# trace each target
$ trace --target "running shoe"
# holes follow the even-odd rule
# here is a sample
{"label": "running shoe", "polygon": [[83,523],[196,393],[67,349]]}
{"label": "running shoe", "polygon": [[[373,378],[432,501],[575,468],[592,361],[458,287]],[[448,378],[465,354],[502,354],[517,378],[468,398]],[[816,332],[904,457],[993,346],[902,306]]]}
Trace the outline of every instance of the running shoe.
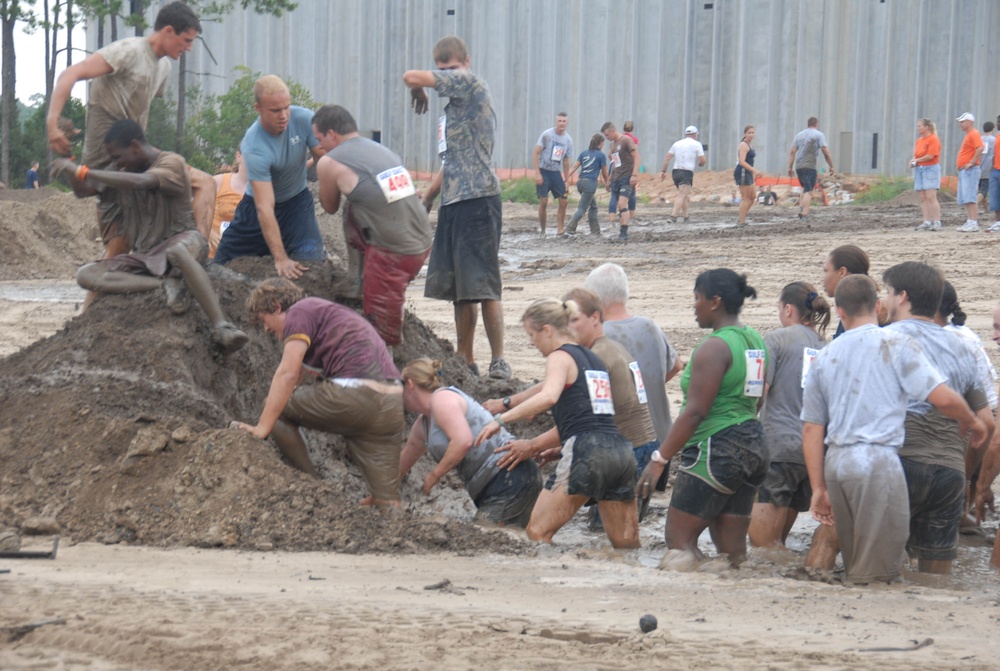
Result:
{"label": "running shoe", "polygon": [[913,230],[920,231],[933,231],[933,223],[930,221],[924,221],[918,226]]}
{"label": "running shoe", "polygon": [[962,226],[957,229],[959,233],[960,232],[966,233],[973,232],[980,232],[980,227],[977,221],[973,221],[969,220]]}
{"label": "running shoe", "polygon": [[1000,221],[998,221],[993,224],[987,228],[986,227],[985,232],[1000,232]]}
{"label": "running shoe", "polygon": [[489,368],[489,377],[495,379],[510,379],[512,376],[512,370],[508,363],[502,358],[492,359]]}

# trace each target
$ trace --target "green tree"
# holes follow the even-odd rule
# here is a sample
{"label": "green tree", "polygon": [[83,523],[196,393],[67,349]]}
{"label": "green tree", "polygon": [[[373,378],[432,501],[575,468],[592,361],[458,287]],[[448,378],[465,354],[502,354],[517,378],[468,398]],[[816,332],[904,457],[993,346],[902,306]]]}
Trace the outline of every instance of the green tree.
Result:
{"label": "green tree", "polygon": [[[258,118],[254,108],[253,85],[263,73],[253,72],[242,65],[234,69],[241,74],[225,94],[201,97],[191,103],[193,112],[185,134],[184,153],[190,164],[208,172],[214,172],[218,166],[230,163],[247,129]],[[315,110],[320,106],[313,98],[311,92],[300,83],[286,79],[293,104]]]}
{"label": "green tree", "polygon": [[32,9],[34,0],[0,0],[0,50],[2,50],[2,70],[0,74],[0,146],[0,181],[10,184],[10,149],[14,141],[11,133],[20,130],[16,120],[16,56],[14,44],[14,34],[15,26],[18,21],[30,21],[33,17]]}

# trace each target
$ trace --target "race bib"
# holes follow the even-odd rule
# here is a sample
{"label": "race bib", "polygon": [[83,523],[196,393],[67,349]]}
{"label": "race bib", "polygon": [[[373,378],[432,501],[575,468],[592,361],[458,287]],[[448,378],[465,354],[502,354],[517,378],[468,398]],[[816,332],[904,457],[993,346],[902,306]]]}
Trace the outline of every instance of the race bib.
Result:
{"label": "race bib", "polygon": [[446,129],[446,122],[447,118],[446,115],[442,115],[439,119],[438,126],[438,155],[443,156],[447,150]]}
{"label": "race bib", "polygon": [[565,153],[565,147],[561,145],[554,145],[552,150],[551,157],[551,161],[559,163],[563,160]]}
{"label": "race bib", "polygon": [[406,197],[414,195],[416,191],[408,171],[403,166],[398,166],[379,173],[376,177],[378,183],[386,199],[386,203],[392,203]]}
{"label": "race bib", "polygon": [[803,360],[801,378],[801,385],[804,390],[808,374],[814,360],[818,353],[818,350],[806,347],[803,350]]}
{"label": "race bib", "polygon": [[617,168],[621,166],[620,154],[616,151],[611,154],[611,163],[613,168]]}
{"label": "race bib", "polygon": [[633,375],[638,399],[641,404],[647,404],[647,396],[641,372],[638,363],[634,361],[629,363],[629,367]]}
{"label": "race bib", "polygon": [[230,225],[230,221],[222,221],[220,224],[220,236],[225,233],[225,232],[228,228]]}
{"label": "race bib", "polygon": [[763,396],[766,354],[766,350],[745,350],[746,364],[746,374],[744,388],[744,396],[759,398]]}
{"label": "race bib", "polygon": [[605,371],[590,370],[586,370],[585,373],[593,414],[602,414],[613,415],[614,413],[609,374]]}

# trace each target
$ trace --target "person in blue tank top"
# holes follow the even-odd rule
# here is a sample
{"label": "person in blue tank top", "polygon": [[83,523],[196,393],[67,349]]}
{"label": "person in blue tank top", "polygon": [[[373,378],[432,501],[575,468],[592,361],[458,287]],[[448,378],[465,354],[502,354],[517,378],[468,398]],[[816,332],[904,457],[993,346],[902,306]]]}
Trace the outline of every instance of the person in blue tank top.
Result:
{"label": "person in blue tank top", "polygon": [[512,440],[513,436],[503,429],[491,439],[473,446],[473,439],[493,417],[489,411],[461,390],[453,386],[441,386],[441,362],[421,357],[411,362],[402,370],[404,408],[409,412],[419,413],[400,456],[400,477],[405,476],[424,453],[428,453],[437,465],[424,479],[421,491],[428,496],[436,484],[450,471],[456,471],[477,508],[476,521],[493,523],[503,526],[526,526],[542,485],[538,466],[532,461],[521,461],[514,469],[503,469],[498,465],[503,453],[496,449]]}
{"label": "person in blue tank top", "polygon": [[650,496],[668,460],[680,451],[681,462],[669,507],[665,531],[668,552],[660,566],[666,568],[686,568],[705,559],[698,546],[698,538],[708,527],[718,551],[726,555],[734,566],[745,560],[748,527],[755,496],[768,471],[769,459],[757,410],[764,393],[767,356],[764,340],[757,331],[740,323],[739,314],[745,299],[757,297],[745,276],[721,267],[698,274],[694,289],[694,311],[698,326],[712,331],[697,347],[682,375],[681,386],[686,400],[667,437],[640,476],[637,492],[640,497]]}
{"label": "person in blue tank top", "polygon": [[569,322],[578,309],[575,302],[551,298],[534,301],[521,318],[530,342],[547,358],[545,379],[539,392],[519,405],[495,416],[478,434],[475,445],[479,445],[498,433],[510,423],[533,417],[551,408],[561,443],[559,447],[537,451],[528,440],[499,448],[504,454],[498,463],[501,468],[513,469],[527,459],[536,458],[543,463],[558,459],[559,464],[539,495],[526,530],[529,539],[551,542],[554,535],[589,500],[596,499],[606,534],[615,548],[639,548],[638,513],[635,501],[636,464],[631,444],[618,431],[613,420],[614,407],[608,371],[603,362],[588,349],[574,343]]}
{"label": "person in blue tank top", "polygon": [[762,174],[754,166],[756,152],[752,145],[755,134],[755,126],[747,125],[744,129],[743,137],[738,146],[738,160],[734,172],[734,180],[739,189],[741,197],[738,226],[746,226],[746,218],[749,211],[756,199],[755,179]]}

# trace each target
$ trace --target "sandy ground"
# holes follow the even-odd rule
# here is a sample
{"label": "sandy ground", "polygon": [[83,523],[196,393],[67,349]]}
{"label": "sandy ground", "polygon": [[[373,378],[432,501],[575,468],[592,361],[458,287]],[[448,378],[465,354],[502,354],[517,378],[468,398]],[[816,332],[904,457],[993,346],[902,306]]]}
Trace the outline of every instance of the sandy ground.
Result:
{"label": "sandy ground", "polygon": [[[666,496],[654,500],[653,513],[642,525],[643,550],[613,553],[602,536],[586,532],[577,520],[555,537],[558,545],[519,555],[352,555],[63,544],[56,560],[0,560],[0,619],[0,628],[53,619],[66,620],[22,634],[0,631],[0,669],[376,669],[555,668],[896,669],[1000,668],[1000,580],[987,566],[988,550],[981,540],[963,540],[954,577],[929,578],[907,571],[901,584],[867,589],[843,587],[836,576],[811,581],[799,568],[812,523],[802,519],[793,532],[788,556],[757,553],[740,572],[709,565],[708,572],[685,574],[655,569],[662,552]],[[517,377],[527,381],[542,374],[543,360],[528,344],[518,321],[523,308],[534,298],[560,294],[583,282],[590,269],[604,261],[620,262],[630,272],[632,312],[654,317],[686,359],[701,336],[692,318],[691,290],[698,271],[724,265],[747,273],[760,296],[745,307],[744,321],[764,331],[778,327],[775,300],[782,285],[799,279],[819,283],[821,262],[832,247],[854,242],[870,252],[875,277],[895,262],[912,258],[938,264],[956,286],[971,327],[983,337],[996,362],[998,349],[989,341],[1000,235],[913,234],[920,213],[914,207],[819,207],[812,220],[800,225],[792,208],[753,208],[749,229],[735,229],[736,210],[707,203],[694,208],[690,225],[667,224],[664,210],[642,206],[627,246],[583,235],[569,241],[537,236],[530,207],[507,206],[503,250],[507,356]],[[24,301],[17,283],[0,283],[0,329],[12,350],[57,331],[78,307],[70,276],[44,285],[63,296],[54,302]],[[443,338],[454,339],[451,306],[422,298],[423,277],[408,292],[410,309]],[[655,614],[661,628],[644,636],[637,630],[640,615]],[[488,346],[480,330],[475,347],[480,367],[488,364]],[[959,224],[957,207],[949,206],[946,224]],[[676,409],[680,393],[674,381],[668,387]],[[31,548],[44,548],[48,538],[29,539]],[[994,515],[984,526],[992,534],[998,523]],[[916,650],[901,650],[929,639],[934,641]]]}

